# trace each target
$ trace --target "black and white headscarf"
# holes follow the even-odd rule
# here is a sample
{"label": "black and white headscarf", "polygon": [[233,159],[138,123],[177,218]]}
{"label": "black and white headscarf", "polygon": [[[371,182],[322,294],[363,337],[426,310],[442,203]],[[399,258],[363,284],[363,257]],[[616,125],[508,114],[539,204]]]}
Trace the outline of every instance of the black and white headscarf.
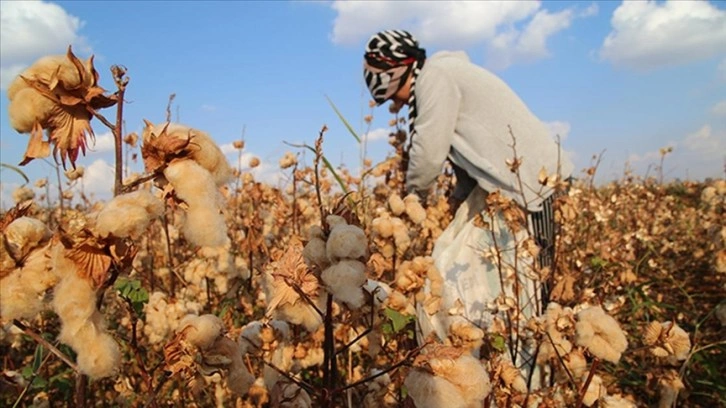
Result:
{"label": "black and white headscarf", "polygon": [[409,108],[409,134],[412,139],[414,132],[414,123],[416,115],[415,84],[416,79],[425,61],[426,56],[425,49],[419,47],[419,43],[409,32],[401,30],[386,30],[373,35],[368,42],[365,50],[364,77],[371,94],[376,103],[380,105],[391,98],[403,86],[410,75],[412,75],[410,94],[408,102]]}

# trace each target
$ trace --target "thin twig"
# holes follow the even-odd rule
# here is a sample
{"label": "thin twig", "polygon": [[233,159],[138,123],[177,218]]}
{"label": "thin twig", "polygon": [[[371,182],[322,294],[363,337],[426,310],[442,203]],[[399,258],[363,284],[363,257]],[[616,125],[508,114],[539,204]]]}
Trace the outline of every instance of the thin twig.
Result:
{"label": "thin twig", "polygon": [[16,319],[13,319],[13,324],[23,331],[27,335],[34,339],[34,340],[48,349],[70,367],[77,373],[81,372],[80,371],[77,365],[67,356],[56,347],[50,343],[41,336],[33,329],[27,326],[23,323]]}

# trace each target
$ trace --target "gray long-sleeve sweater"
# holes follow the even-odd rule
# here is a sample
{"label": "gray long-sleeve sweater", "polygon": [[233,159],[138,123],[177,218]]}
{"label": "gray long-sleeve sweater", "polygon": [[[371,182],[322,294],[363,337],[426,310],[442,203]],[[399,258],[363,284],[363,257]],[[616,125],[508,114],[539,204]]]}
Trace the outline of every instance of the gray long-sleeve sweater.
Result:
{"label": "gray long-sleeve sweater", "polygon": [[[493,192],[497,189],[531,211],[539,211],[542,200],[551,194],[551,189],[542,187],[538,182],[539,171],[543,166],[550,175],[556,173],[559,167],[563,179],[571,175],[573,166],[543,123],[533,114],[516,94],[499,77],[472,63],[464,52],[450,52],[442,51],[428,58],[416,81],[417,118],[415,124],[416,134],[412,142],[407,180],[407,191],[424,191],[432,186],[447,158],[472,178],[484,191]],[[526,204],[522,199],[516,175],[510,171],[505,161],[514,157],[509,125],[516,139],[517,156],[523,161],[519,170],[523,184]]]}

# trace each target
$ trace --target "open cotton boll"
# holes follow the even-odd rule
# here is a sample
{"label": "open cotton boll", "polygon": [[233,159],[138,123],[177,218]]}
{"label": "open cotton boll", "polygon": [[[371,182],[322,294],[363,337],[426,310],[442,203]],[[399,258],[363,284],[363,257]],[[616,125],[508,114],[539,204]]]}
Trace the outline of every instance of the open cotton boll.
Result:
{"label": "open cotton boll", "polygon": [[16,219],[7,226],[3,232],[5,239],[5,246],[13,256],[17,260],[21,259],[27,255],[34,247],[48,240],[52,234],[51,232],[43,222],[34,218],[24,216]]}
{"label": "open cotton boll", "polygon": [[393,215],[399,216],[406,210],[406,206],[404,202],[399,195],[395,194],[391,194],[388,199],[388,205],[390,210]]}
{"label": "open cotton boll", "polygon": [[582,310],[577,315],[578,321],[575,326],[576,334],[576,344],[585,348],[596,357],[615,363],[619,361],[621,355],[627,347],[627,339],[616,320],[605,313],[601,307],[597,306]]}
{"label": "open cotton boll", "polygon": [[7,322],[17,318],[32,318],[44,308],[44,299],[46,290],[55,285],[58,279],[51,270],[46,248],[38,248],[27,257],[23,266],[14,270],[0,281],[0,320]]}
{"label": "open cotton boll", "polygon": [[437,359],[433,359],[429,362],[435,374],[444,378],[457,387],[468,406],[480,406],[491,390],[491,386],[489,377],[484,367],[478,359],[470,355],[464,354],[455,361],[447,358]]}
{"label": "open cotton boll", "polygon": [[331,232],[326,243],[327,258],[332,262],[336,262],[341,259],[351,259],[366,258],[368,251],[367,244],[367,239],[363,230],[357,226],[344,224],[339,224],[334,227]]}
{"label": "open cotton boll", "polygon": [[445,379],[417,369],[413,369],[406,377],[404,384],[409,394],[413,400],[417,408],[439,408],[443,407],[454,408],[468,408],[467,403],[456,386]]}
{"label": "open cotton boll", "polygon": [[356,309],[360,308],[363,304],[365,299],[362,288],[367,280],[365,273],[365,266],[362,262],[351,260],[343,260],[329,267],[322,272],[321,278],[332,294],[334,298],[346,303],[349,307]]}
{"label": "open cotton boll", "polygon": [[110,235],[123,238],[137,238],[145,231],[152,220],[162,215],[164,210],[164,203],[147,190],[139,190],[133,192],[117,196],[104,206],[97,215],[95,221],[95,231],[104,238]]}
{"label": "open cotton boll", "polygon": [[303,256],[307,264],[311,266],[315,265],[321,269],[327,268],[330,264],[327,255],[326,242],[322,239],[318,237],[313,237],[305,246],[303,250]]}
{"label": "open cotton boll", "polygon": [[96,327],[87,326],[77,335],[76,344],[84,350],[78,353],[77,362],[79,369],[85,374],[94,379],[107,377],[115,373],[120,364],[121,358],[121,354],[118,345],[111,335],[101,331],[97,331]]}
{"label": "open cotton boll", "polygon": [[333,214],[326,216],[326,221],[330,229],[331,230],[335,228],[336,226],[341,225],[347,225],[346,219],[341,216]]}
{"label": "open cotton boll", "polygon": [[10,97],[10,89],[8,89],[8,98],[12,100],[8,107],[8,116],[11,126],[20,133],[28,133],[32,131],[35,124],[46,122],[51,115],[50,114],[56,107],[55,103],[32,88],[27,87],[21,88],[20,81],[24,86],[28,86],[19,76],[11,85],[18,85],[13,87],[14,95]]}
{"label": "open cotton boll", "polygon": [[427,216],[426,211],[420,203],[419,198],[416,194],[409,194],[402,200],[405,205],[405,212],[414,223],[418,225],[422,224],[426,219]]}
{"label": "open cotton boll", "polygon": [[53,306],[62,323],[61,331],[58,337],[60,341],[69,345],[77,354],[77,360],[80,371],[92,378],[102,378],[114,375],[120,363],[120,352],[117,344],[110,335],[106,333],[103,327],[103,317],[95,307],[96,293],[88,281],[78,276],[73,263],[62,256],[62,251],[58,251],[55,255],[55,265],[56,273],[63,277],[54,290]]}
{"label": "open cotton boll", "polygon": [[223,246],[228,243],[227,230],[224,217],[221,211],[221,198],[213,179],[210,173],[192,160],[181,160],[171,163],[164,171],[164,176],[172,185],[178,197],[186,202],[189,206],[182,229],[183,235],[193,244],[201,246]]}
{"label": "open cotton boll", "polygon": [[180,140],[184,140],[191,139],[187,149],[191,152],[190,157],[211,174],[216,185],[220,186],[229,182],[232,176],[232,170],[223,153],[219,147],[207,133],[181,124],[165,122],[153,125],[147,121],[142,137],[144,141],[148,141],[153,135],[159,137],[164,131],[168,135]]}
{"label": "open cotton boll", "polygon": [[394,229],[394,225],[389,214],[385,213],[380,216],[372,220],[371,225],[372,230],[382,238],[387,238],[392,237]]}
{"label": "open cotton boll", "polygon": [[185,331],[186,340],[192,344],[202,349],[208,348],[222,333],[224,325],[220,318],[211,314],[200,315],[202,316],[190,315],[185,316],[180,323],[178,331]]}
{"label": "open cotton boll", "polygon": [[[597,401],[607,395],[607,390],[603,383],[602,378],[598,375],[594,375],[591,380],[590,384],[589,384],[582,401],[584,405],[590,407]],[[584,375],[581,379],[583,385],[586,380],[587,375]]]}
{"label": "open cotton boll", "polygon": [[12,194],[13,199],[16,204],[31,200],[36,196],[33,190],[24,186],[22,186],[15,189]]}

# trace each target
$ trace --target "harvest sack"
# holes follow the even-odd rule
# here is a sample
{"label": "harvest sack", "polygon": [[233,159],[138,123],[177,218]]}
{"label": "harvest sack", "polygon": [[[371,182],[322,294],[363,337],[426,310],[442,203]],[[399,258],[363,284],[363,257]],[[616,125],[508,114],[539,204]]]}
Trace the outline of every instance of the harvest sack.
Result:
{"label": "harvest sack", "polygon": [[[498,265],[487,260],[482,255],[482,251],[491,249],[496,244],[501,251],[501,263],[514,266],[514,248],[516,241],[524,239],[527,233],[523,230],[515,237],[507,227],[501,213],[497,213],[492,221],[485,212],[482,219],[492,224],[493,228],[483,228],[475,225],[475,215],[485,210],[487,193],[477,186],[458,209],[453,220],[436,242],[432,256],[444,282],[442,305],[437,313],[429,315],[420,304],[417,308],[417,319],[420,338],[425,339],[431,334],[444,341],[452,323],[461,319],[466,320],[486,331],[491,326],[494,316],[486,304],[493,303],[502,293],[514,299],[512,284],[502,287]],[[521,289],[519,303],[523,313],[519,327],[523,327],[527,319],[535,314],[537,306],[534,281],[526,277],[522,267],[517,273]],[[520,366],[531,359],[531,355],[522,346],[515,365]],[[517,265],[531,265],[532,260],[523,259],[523,251],[519,251],[519,259]],[[457,315],[455,311],[458,307],[461,313]]]}

